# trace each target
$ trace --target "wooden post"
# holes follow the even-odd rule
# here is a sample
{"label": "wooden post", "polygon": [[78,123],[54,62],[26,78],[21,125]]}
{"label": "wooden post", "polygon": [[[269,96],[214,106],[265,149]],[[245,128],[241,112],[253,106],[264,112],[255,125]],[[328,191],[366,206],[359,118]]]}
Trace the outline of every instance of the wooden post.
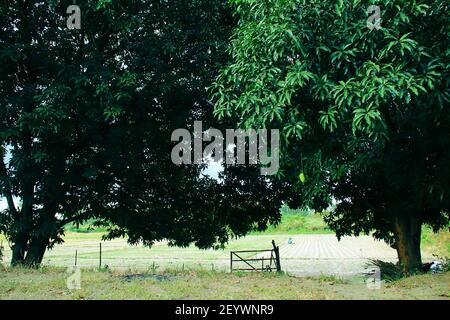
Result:
{"label": "wooden post", "polygon": [[277,267],[277,272],[281,272],[281,266],[280,251],[279,246],[277,246],[276,251]]}
{"label": "wooden post", "polygon": [[234,271],[233,270],[233,252],[230,252],[230,272]]}
{"label": "wooden post", "polygon": [[272,240],[272,244],[274,249],[275,254],[276,264],[277,272],[281,272],[280,256],[279,251],[279,246],[276,246],[275,242],[276,241]]}
{"label": "wooden post", "polygon": [[102,265],[102,245],[100,241],[99,248],[99,269],[101,269]]}
{"label": "wooden post", "polygon": [[75,266],[77,266],[77,249],[75,252]]}

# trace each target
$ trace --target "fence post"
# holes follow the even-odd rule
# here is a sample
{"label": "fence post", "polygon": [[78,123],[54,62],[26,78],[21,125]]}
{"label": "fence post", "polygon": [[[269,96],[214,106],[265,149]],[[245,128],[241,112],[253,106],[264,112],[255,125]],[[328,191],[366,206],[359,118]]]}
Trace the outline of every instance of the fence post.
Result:
{"label": "fence post", "polygon": [[276,241],[272,240],[272,244],[274,249],[276,261],[276,264],[277,272],[281,272],[280,256],[279,251],[279,246],[276,246],[275,242]]}
{"label": "fence post", "polygon": [[75,266],[77,266],[77,249],[75,252]]}
{"label": "fence post", "polygon": [[233,270],[233,252],[230,252],[230,272],[234,271]]}
{"label": "fence post", "polygon": [[102,265],[102,245],[100,241],[99,248],[99,269],[101,269]]}

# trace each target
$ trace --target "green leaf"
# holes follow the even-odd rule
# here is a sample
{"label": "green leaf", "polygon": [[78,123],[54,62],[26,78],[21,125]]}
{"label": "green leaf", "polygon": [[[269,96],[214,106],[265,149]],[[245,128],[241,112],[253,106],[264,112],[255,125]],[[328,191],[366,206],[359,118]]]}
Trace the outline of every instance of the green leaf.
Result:
{"label": "green leaf", "polygon": [[299,175],[299,180],[300,180],[302,184],[304,184],[306,180],[305,175],[303,172],[300,172]]}

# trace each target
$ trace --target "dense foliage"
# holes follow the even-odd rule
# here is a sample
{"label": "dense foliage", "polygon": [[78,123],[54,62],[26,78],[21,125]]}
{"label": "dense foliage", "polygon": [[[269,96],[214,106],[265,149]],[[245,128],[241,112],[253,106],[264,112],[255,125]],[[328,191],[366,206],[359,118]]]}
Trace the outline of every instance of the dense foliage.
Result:
{"label": "dense foliage", "polygon": [[0,3],[0,125],[0,192],[8,201],[8,209],[0,213],[0,231],[6,234],[13,251],[12,264],[38,265],[42,260],[45,250],[62,241],[63,225],[95,218],[97,223],[109,226],[108,238],[126,235],[131,243],[142,242],[150,246],[155,240],[167,239],[174,245],[187,245],[193,242],[201,248],[223,244],[230,235],[243,235],[254,227],[263,228],[267,222],[278,220],[278,209],[283,189],[280,182],[270,183],[256,173],[256,169],[228,168],[221,182],[201,175],[204,166],[175,166],[170,160],[172,131],[177,128],[191,128],[195,119],[201,119],[205,125],[212,125],[212,108],[206,97],[206,88],[227,58],[226,47],[234,20],[222,1],[201,0],[191,1],[149,1],[126,0],[76,1],[81,10],[81,30],[66,27],[67,8],[73,1],[41,1],[14,0]]}
{"label": "dense foliage", "polygon": [[[421,266],[420,243],[421,224],[428,224],[436,230],[449,224],[450,196],[450,88],[449,3],[443,0],[384,0],[380,1],[342,0],[233,0],[239,22],[232,38],[232,62],[223,70],[212,88],[211,95],[216,104],[215,113],[220,118],[235,117],[240,126],[246,128],[280,128],[283,134],[282,163],[278,178],[296,184],[297,200],[320,211],[335,202],[336,207],[325,219],[338,236],[374,232],[374,237],[385,240],[397,249],[400,261],[407,272]],[[381,29],[367,27],[369,5],[380,5]]]}

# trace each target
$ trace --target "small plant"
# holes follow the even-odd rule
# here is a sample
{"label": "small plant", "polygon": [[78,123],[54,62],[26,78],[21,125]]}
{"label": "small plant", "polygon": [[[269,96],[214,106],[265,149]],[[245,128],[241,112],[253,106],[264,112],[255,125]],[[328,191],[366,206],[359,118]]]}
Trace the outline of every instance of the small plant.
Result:
{"label": "small plant", "polygon": [[109,273],[111,270],[109,266],[109,265],[106,264],[104,265],[100,268],[98,268],[99,273],[100,272],[104,272]]}
{"label": "small plant", "polygon": [[330,275],[322,274],[317,278],[320,283],[326,283],[331,285],[338,284],[343,284],[347,283],[344,279],[335,275]]}
{"label": "small plant", "polygon": [[150,265],[148,269],[149,271],[150,272],[155,273],[159,267],[159,265],[157,265],[154,261],[151,266]]}

